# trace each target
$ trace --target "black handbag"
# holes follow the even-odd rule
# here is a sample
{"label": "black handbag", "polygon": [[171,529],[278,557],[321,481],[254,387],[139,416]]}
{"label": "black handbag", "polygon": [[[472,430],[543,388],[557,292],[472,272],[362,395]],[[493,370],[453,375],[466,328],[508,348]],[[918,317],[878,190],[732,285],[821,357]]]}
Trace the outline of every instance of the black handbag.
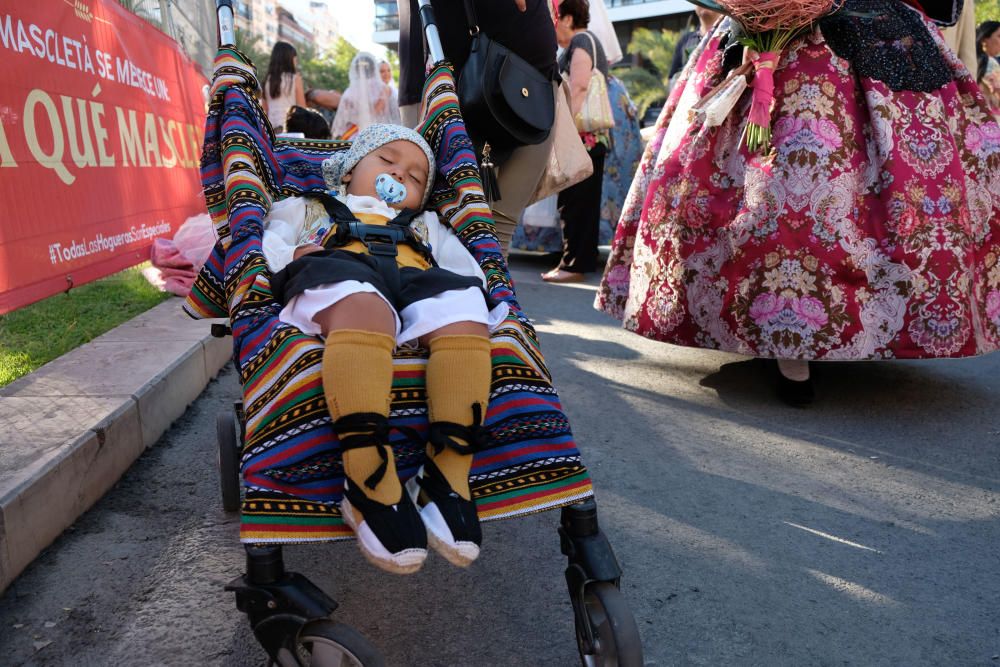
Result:
{"label": "black handbag", "polygon": [[471,138],[482,158],[480,169],[486,195],[491,202],[500,198],[493,162],[496,154],[507,154],[518,146],[542,143],[547,139],[555,119],[555,104],[552,81],[526,61],[501,44],[492,40],[479,30],[472,0],[463,0],[472,40],[469,56],[459,75],[458,84],[459,103]]}

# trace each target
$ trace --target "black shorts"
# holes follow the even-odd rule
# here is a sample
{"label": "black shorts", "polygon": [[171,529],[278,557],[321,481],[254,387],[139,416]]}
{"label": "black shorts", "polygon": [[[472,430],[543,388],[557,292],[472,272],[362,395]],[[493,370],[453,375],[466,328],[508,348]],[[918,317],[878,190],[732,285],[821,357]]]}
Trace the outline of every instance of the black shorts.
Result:
{"label": "black shorts", "polygon": [[397,313],[412,303],[435,296],[448,291],[477,287],[482,290],[488,307],[492,307],[491,301],[482,288],[482,281],[477,277],[460,275],[439,267],[432,267],[425,270],[412,267],[399,267],[400,278],[398,291],[394,291],[386,282],[378,270],[377,260],[370,255],[335,249],[307,254],[292,262],[272,277],[271,284],[275,298],[283,305],[306,290],[322,285],[351,280],[369,283],[392,304]]}

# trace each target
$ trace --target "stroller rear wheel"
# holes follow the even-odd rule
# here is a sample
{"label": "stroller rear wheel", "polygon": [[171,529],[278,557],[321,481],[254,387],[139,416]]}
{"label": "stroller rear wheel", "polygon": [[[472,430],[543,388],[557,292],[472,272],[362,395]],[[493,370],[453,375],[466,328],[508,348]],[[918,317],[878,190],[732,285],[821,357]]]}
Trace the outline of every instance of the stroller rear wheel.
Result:
{"label": "stroller rear wheel", "polygon": [[220,481],[223,509],[227,512],[237,512],[240,507],[240,462],[241,446],[237,431],[236,417],[233,411],[218,413],[216,422],[218,446]]}
{"label": "stroller rear wheel", "polygon": [[382,667],[383,661],[375,647],[361,634],[349,626],[326,619],[317,619],[305,623],[300,629],[294,641],[294,652],[283,648],[279,653],[278,661],[282,666],[295,667]]}
{"label": "stroller rear wheel", "polygon": [[[584,590],[585,618],[578,618],[577,641],[583,667],[641,667],[643,663],[641,642],[634,618],[621,591],[612,583],[599,581],[588,584]],[[580,622],[589,625],[589,633],[587,627],[581,627]]]}

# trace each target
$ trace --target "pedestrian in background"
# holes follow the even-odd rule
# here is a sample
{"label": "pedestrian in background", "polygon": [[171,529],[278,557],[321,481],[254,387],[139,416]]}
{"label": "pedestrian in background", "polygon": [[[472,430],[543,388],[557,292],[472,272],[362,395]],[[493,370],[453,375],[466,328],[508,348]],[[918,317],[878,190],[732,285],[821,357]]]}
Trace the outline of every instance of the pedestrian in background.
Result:
{"label": "pedestrian in background", "polygon": [[276,133],[282,132],[288,111],[293,105],[306,106],[306,102],[302,79],[297,70],[297,53],[293,45],[279,40],[273,47],[266,76],[263,83],[263,93],[262,104],[272,127]]}
{"label": "pedestrian in background", "polygon": [[[605,158],[604,175],[601,188],[601,200],[598,239],[598,245],[608,245],[611,241],[620,216],[627,192],[642,154],[642,143],[637,108],[629,96],[625,84],[613,75],[608,77],[608,91],[615,122],[611,132],[610,147]],[[562,254],[563,242],[557,201],[558,195],[551,195],[551,202],[548,197],[526,208],[513,237],[512,247],[521,250]]]}
{"label": "pedestrian in background", "polygon": [[1000,21],[985,21],[978,26],[976,33],[977,81],[994,114],[1000,116],[1000,65],[997,61],[997,56],[1000,56]]}
{"label": "pedestrian in background", "polygon": [[712,28],[722,15],[719,13],[696,4],[694,10],[699,23],[698,28],[686,31],[679,37],[675,47],[668,75],[671,87],[675,81],[677,77],[702,39]]}
{"label": "pedestrian in background", "polygon": [[369,126],[376,123],[399,124],[399,108],[390,88],[385,84],[379,74],[375,57],[366,51],[356,54],[351,63],[349,71],[349,85],[342,95],[337,113],[331,126],[332,137],[339,139],[349,139]]}
{"label": "pedestrian in background", "polygon": [[[470,0],[477,17],[480,30],[490,38],[507,48],[554,82],[558,80],[555,33],[548,0]],[[493,156],[497,166],[500,198],[491,203],[495,229],[504,257],[508,252],[512,236],[523,211],[534,193],[547,164],[553,138],[551,132],[547,139],[538,144],[520,146],[507,156]],[[422,30],[417,9],[417,0],[398,0],[400,20],[400,51],[399,101],[404,126],[414,127],[419,121],[420,98],[426,72]],[[462,3],[443,0],[432,0],[444,54],[454,66],[458,79],[469,56],[471,40],[467,18]],[[477,128],[469,124],[467,128],[473,140],[477,140]],[[553,84],[553,101],[558,88]]]}
{"label": "pedestrian in background", "polygon": [[[596,132],[581,132],[580,136],[588,150],[593,166],[593,174],[579,183],[561,192],[558,199],[563,240],[562,258],[556,268],[542,274],[542,280],[554,283],[582,282],[587,274],[598,269],[598,246],[602,183],[604,174],[604,162],[610,142],[610,132],[604,130]],[[564,0],[560,3],[556,29],[557,41],[564,50],[559,60],[560,70],[569,82],[571,96],[570,107],[574,117],[580,111],[587,96],[592,72],[596,68],[606,79],[608,75],[608,62],[600,41],[586,29],[589,22],[589,6],[587,0]]]}
{"label": "pedestrian in background", "polygon": [[614,116],[615,124],[611,131],[611,141],[605,161],[601,193],[601,202],[598,241],[601,245],[609,244],[614,234],[628,190],[642,154],[642,143],[638,111],[623,82],[613,75],[608,77],[608,91]]}
{"label": "pedestrian in background", "polygon": [[379,64],[379,71],[380,77],[384,84],[389,87],[393,97],[398,100],[398,89],[395,83],[390,63],[383,59]]}

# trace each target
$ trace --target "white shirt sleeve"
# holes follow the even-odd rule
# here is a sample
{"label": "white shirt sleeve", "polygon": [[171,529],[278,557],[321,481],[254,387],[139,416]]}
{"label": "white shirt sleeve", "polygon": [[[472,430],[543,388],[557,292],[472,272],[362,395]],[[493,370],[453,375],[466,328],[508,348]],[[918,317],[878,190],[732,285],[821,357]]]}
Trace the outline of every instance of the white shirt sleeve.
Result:
{"label": "white shirt sleeve", "polygon": [[471,276],[479,278],[485,289],[486,285],[486,278],[479,264],[453,231],[439,221],[435,211],[425,211],[421,217],[427,229],[432,254],[440,267],[464,276]]}
{"label": "white shirt sleeve", "polygon": [[299,236],[304,228],[306,208],[304,199],[300,197],[290,197],[274,203],[264,219],[264,226],[265,230],[262,239],[262,250],[270,270],[275,274],[294,260],[294,252],[299,244]]}

